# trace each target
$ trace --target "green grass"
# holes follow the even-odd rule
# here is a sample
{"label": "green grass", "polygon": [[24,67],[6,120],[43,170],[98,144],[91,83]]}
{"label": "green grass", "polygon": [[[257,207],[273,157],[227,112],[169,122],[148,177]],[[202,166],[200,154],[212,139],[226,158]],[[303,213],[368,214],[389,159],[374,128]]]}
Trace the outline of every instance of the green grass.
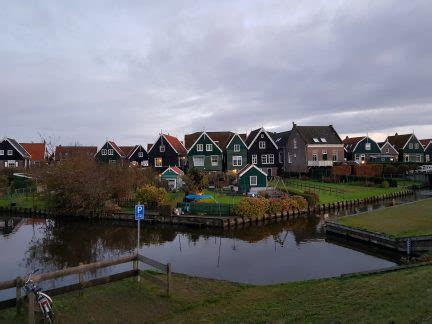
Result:
{"label": "green grass", "polygon": [[177,205],[177,203],[182,202],[185,196],[185,194],[183,191],[179,191],[177,192],[169,192],[168,195],[168,204],[170,204],[172,208],[175,208]]}
{"label": "green grass", "polygon": [[228,195],[223,193],[213,191],[206,189],[204,190],[204,194],[213,196],[218,203],[223,204],[235,204],[239,202],[243,197],[239,195],[235,196]]}
{"label": "green grass", "polygon": [[[82,297],[76,292],[54,297],[57,321],[61,323],[132,323],[155,322],[183,323],[198,322],[225,323],[262,323],[266,322],[289,323],[293,322],[324,323],[350,323],[354,322],[385,323],[432,322],[432,266],[423,266],[392,272],[372,275],[300,282],[268,286],[251,286],[174,274],[172,296],[167,298],[162,289],[143,279],[138,283],[133,278],[105,285],[86,289]],[[14,309],[0,311],[0,323],[24,322],[24,316],[16,317]]]}
{"label": "green grass", "polygon": [[432,199],[427,199],[412,203],[396,206],[352,216],[343,217],[338,219],[337,222],[343,225],[349,226],[373,232],[383,233],[390,236],[399,238],[404,237],[408,237],[424,235],[432,235]]}
{"label": "green grass", "polygon": [[16,203],[16,207],[27,208],[34,208],[41,209],[46,207],[46,204],[36,193],[33,198],[33,194],[12,194],[14,195],[10,195],[0,196],[0,206],[7,207],[5,206],[10,206],[11,202],[15,202]]}
{"label": "green grass", "polygon": [[[302,191],[307,190],[315,191],[320,196],[320,203],[326,204],[336,202],[343,200],[364,199],[374,196],[398,192],[402,190],[413,183],[409,181],[405,181],[400,184],[399,183],[397,188],[388,188],[370,187],[353,184],[346,184],[324,183],[312,180],[284,179],[287,188],[294,189],[298,189]],[[278,187],[283,189],[283,185],[279,182]],[[276,182],[272,182],[270,186],[276,186]],[[316,187],[315,189],[309,188],[306,186],[312,186]],[[333,191],[323,189],[324,186],[327,189],[331,188]]]}

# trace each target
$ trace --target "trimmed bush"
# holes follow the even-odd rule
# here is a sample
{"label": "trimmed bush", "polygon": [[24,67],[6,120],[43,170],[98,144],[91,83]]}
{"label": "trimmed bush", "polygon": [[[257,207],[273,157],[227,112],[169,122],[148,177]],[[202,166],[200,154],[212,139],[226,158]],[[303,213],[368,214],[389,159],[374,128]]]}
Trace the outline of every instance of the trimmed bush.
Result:
{"label": "trimmed bush", "polygon": [[166,202],[167,198],[167,191],[163,188],[159,188],[151,185],[147,185],[137,190],[136,195],[136,201],[138,201],[142,203],[148,208],[156,208],[161,206]]}
{"label": "trimmed bush", "polygon": [[238,203],[234,206],[231,213],[235,216],[245,217],[256,218],[265,214],[268,209],[269,203],[267,199],[261,198],[244,198]]}

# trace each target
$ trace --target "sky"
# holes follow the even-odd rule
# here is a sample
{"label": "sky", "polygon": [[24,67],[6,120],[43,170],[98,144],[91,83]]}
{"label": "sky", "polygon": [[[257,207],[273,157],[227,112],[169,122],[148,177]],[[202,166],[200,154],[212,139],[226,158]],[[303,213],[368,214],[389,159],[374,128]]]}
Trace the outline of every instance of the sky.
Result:
{"label": "sky", "polygon": [[339,0],[323,1],[226,0],[210,1],[134,1],[1,0],[0,21],[0,137],[7,136],[22,142],[38,141],[40,137],[49,138],[60,144],[102,145],[106,139],[115,140],[119,145],[152,144],[161,131],[182,138],[185,133],[204,130],[246,132],[262,126],[272,131],[290,130],[294,121],[299,125],[333,125],[342,137],[349,135],[369,135],[381,141],[388,135],[414,132],[420,138],[432,138],[432,1],[393,1]]}

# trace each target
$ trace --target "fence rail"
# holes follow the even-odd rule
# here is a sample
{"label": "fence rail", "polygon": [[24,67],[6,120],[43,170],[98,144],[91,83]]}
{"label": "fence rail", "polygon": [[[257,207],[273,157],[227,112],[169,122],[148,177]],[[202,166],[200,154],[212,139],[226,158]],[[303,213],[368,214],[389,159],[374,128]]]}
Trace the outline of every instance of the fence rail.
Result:
{"label": "fence rail", "polygon": [[[53,296],[98,285],[104,284],[135,276],[141,276],[165,288],[168,296],[171,294],[171,263],[165,264],[139,254],[134,254],[115,259],[105,260],[87,264],[81,264],[77,266],[42,274],[32,276],[33,282],[40,282],[63,277],[75,274],[78,275],[78,283],[52,289],[46,291],[47,294]],[[0,282],[0,290],[16,288],[16,298],[0,301],[0,309],[16,307],[17,313],[20,313],[23,305],[22,290],[25,281],[20,276],[15,279]],[[107,276],[86,280],[84,278],[84,273],[95,270],[121,264],[129,263],[133,262],[133,269]],[[166,277],[166,281],[144,272],[139,274],[139,261],[165,273]],[[35,323],[34,315],[35,311],[34,296],[30,293],[28,300],[28,323]]]}
{"label": "fence rail", "polygon": [[290,185],[299,188],[303,188],[310,189],[315,192],[318,190],[319,191],[325,191],[331,194],[333,193],[334,194],[343,196],[345,192],[342,190],[328,186],[317,184],[307,184],[299,181],[293,180],[288,180],[287,183],[288,187]]}

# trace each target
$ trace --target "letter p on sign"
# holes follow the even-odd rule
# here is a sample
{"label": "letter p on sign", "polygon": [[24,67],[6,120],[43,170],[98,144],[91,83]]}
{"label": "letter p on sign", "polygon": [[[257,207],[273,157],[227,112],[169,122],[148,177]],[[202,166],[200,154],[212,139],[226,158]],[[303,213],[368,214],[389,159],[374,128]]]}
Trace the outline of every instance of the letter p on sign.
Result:
{"label": "letter p on sign", "polygon": [[144,205],[135,205],[135,220],[143,220],[144,218],[145,212]]}

